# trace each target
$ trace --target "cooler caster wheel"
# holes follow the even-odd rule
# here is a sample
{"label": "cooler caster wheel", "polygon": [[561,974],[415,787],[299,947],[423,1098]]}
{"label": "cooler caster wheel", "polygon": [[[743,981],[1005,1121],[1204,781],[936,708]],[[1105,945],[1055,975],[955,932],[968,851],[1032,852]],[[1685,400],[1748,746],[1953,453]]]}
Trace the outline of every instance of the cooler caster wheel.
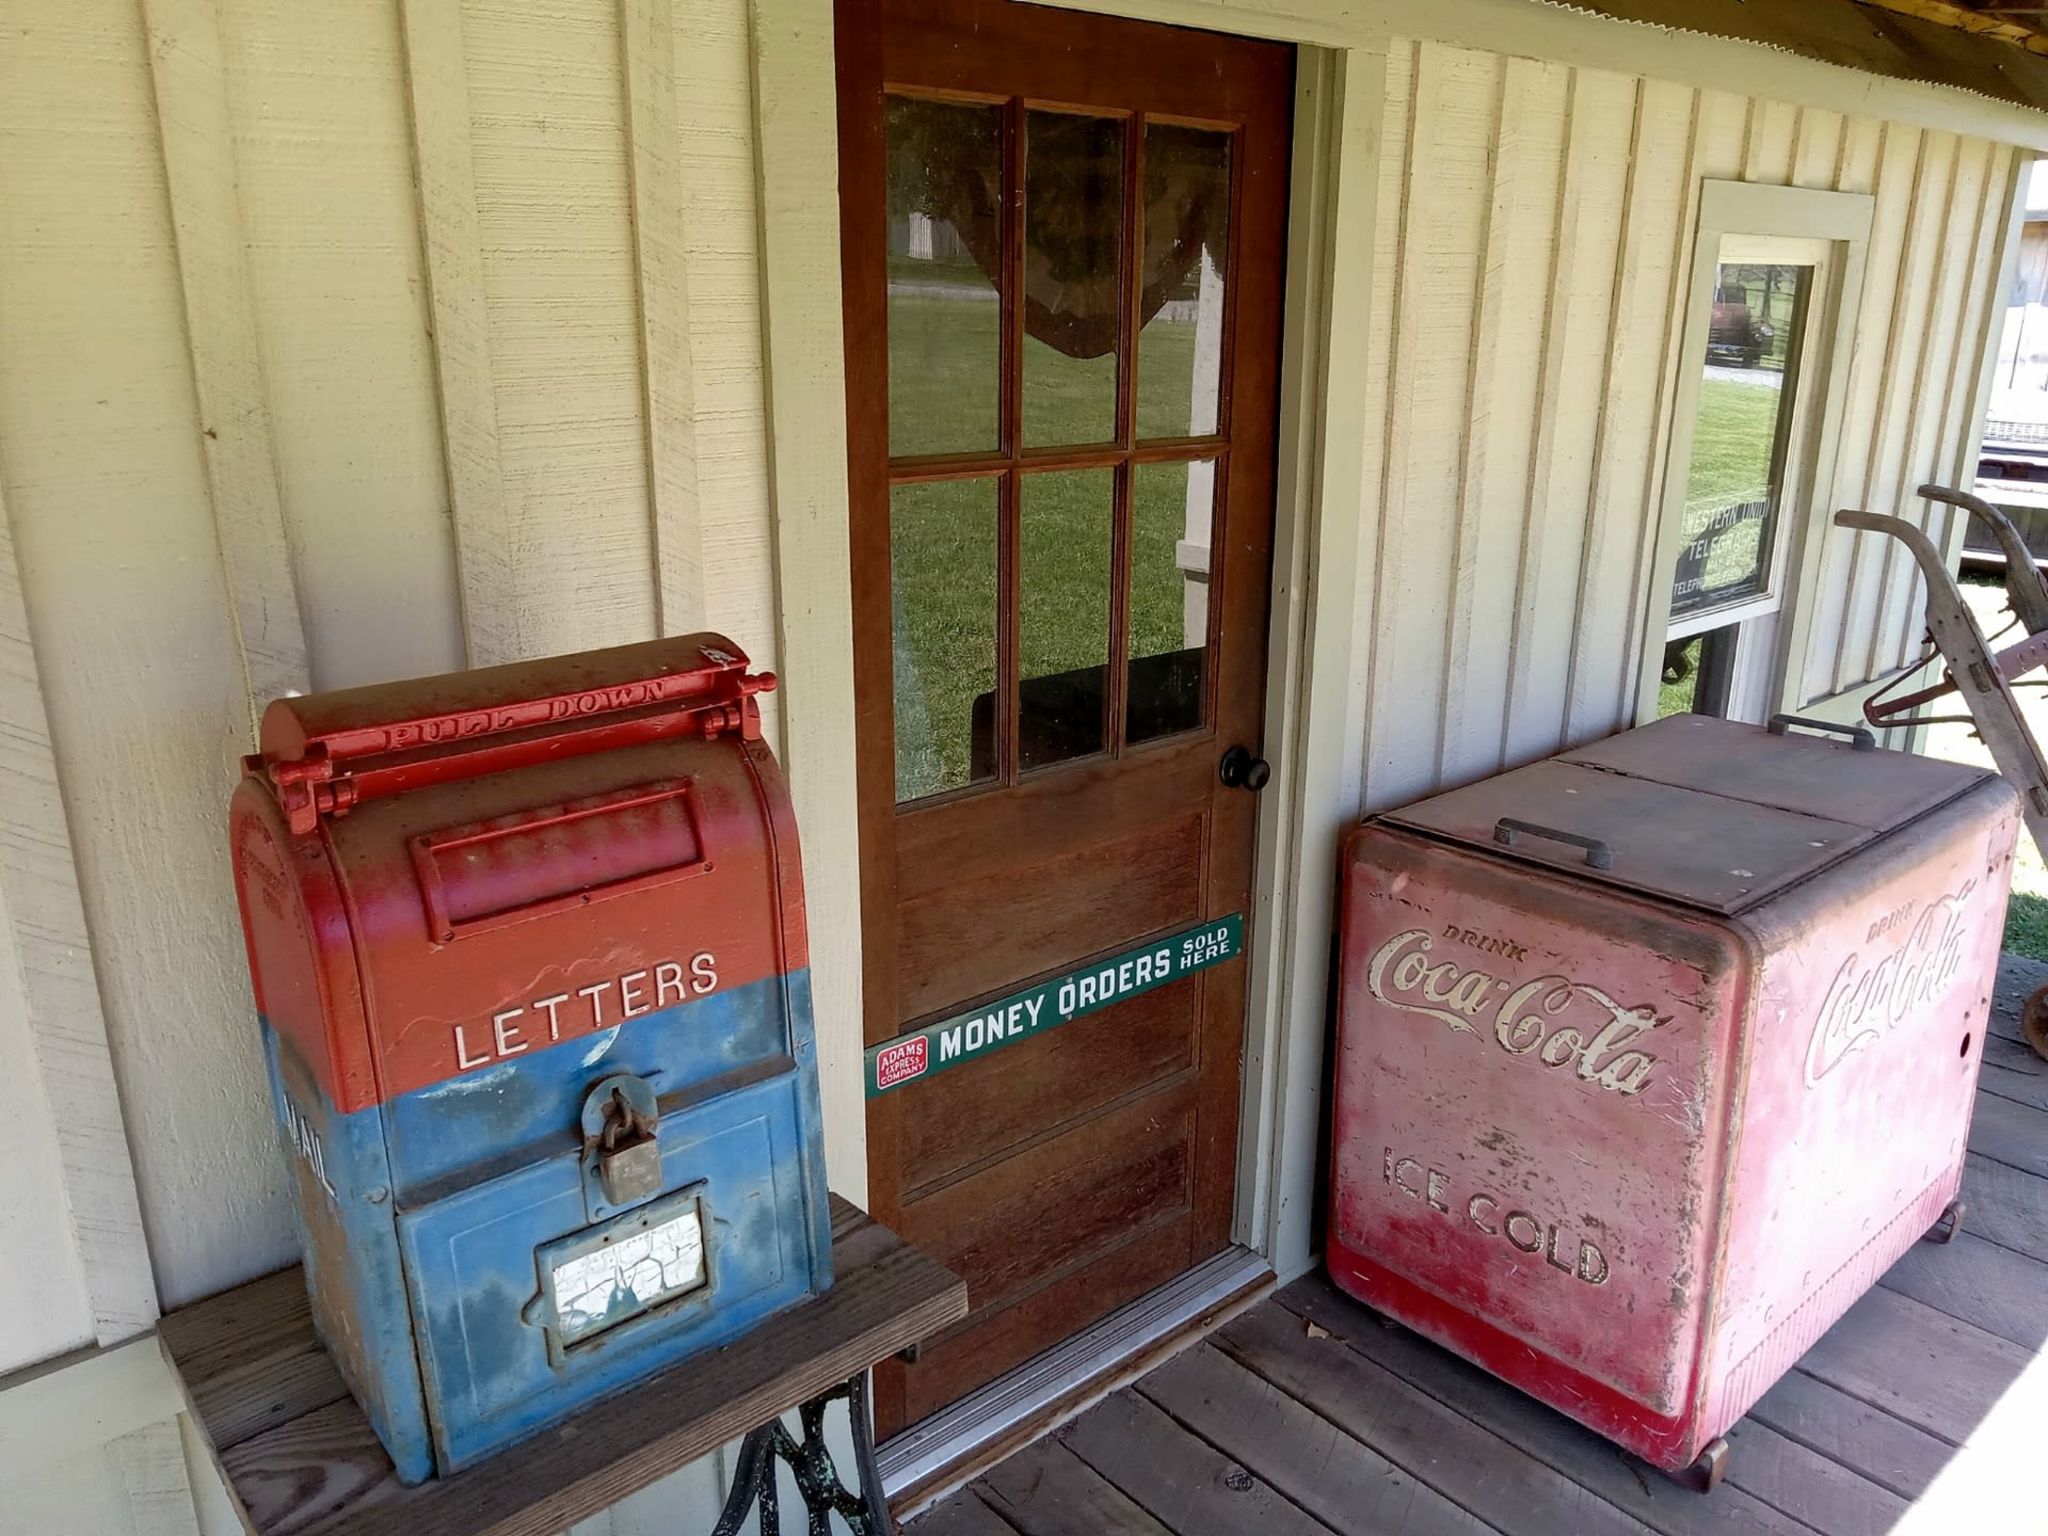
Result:
{"label": "cooler caster wheel", "polygon": [[1726,1472],[1730,1451],[1729,1443],[1725,1437],[1717,1437],[1708,1443],[1688,1469],[1685,1479],[1695,1490],[1703,1494],[1713,1492],[1720,1484]]}
{"label": "cooler caster wheel", "polygon": [[2020,1022],[2024,1036],[2037,1054],[2048,1060],[2048,986],[2032,992],[2023,1003],[2020,1014]]}
{"label": "cooler caster wheel", "polygon": [[1929,1240],[1942,1244],[1951,1243],[1962,1229],[1962,1225],[1967,1213],[1967,1204],[1959,1199],[1949,1203],[1938,1218],[1936,1224],[1925,1234]]}

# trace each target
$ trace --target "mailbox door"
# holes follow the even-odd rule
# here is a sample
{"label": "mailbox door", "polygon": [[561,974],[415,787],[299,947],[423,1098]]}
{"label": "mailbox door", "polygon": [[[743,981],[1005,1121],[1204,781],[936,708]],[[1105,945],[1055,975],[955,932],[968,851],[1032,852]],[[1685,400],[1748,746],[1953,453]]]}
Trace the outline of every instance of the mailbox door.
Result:
{"label": "mailbox door", "polygon": [[[809,1291],[798,1077],[794,1070],[716,1099],[666,1130],[660,1142],[664,1196],[594,1224],[588,1216],[579,1157],[573,1151],[468,1187],[398,1217],[442,1470],[467,1466],[608,1392],[623,1390],[665,1364],[729,1340]],[[580,1294],[618,1295],[613,1275],[634,1278],[642,1304],[606,1317],[575,1306]]]}

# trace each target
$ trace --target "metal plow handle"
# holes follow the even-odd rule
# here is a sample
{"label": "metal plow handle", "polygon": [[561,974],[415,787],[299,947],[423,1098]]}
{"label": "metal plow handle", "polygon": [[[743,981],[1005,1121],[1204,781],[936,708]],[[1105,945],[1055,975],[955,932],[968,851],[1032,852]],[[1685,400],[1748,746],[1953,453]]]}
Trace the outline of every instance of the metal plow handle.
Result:
{"label": "metal plow handle", "polygon": [[2048,588],[2022,535],[2004,510],[1975,494],[1930,483],[1919,487],[1918,494],[1926,500],[1958,508],[1979,519],[1988,528],[2006,558],[2005,586],[2012,609],[2030,635],[2048,630]]}
{"label": "metal plow handle", "polygon": [[1835,515],[1836,525],[1897,538],[1912,554],[1926,581],[1926,625],[2000,772],[2022,797],[2022,814],[2038,848],[2048,858],[2048,766],[2019,709],[2017,701],[1939,550],[1919,527],[1899,517],[1844,508]]}

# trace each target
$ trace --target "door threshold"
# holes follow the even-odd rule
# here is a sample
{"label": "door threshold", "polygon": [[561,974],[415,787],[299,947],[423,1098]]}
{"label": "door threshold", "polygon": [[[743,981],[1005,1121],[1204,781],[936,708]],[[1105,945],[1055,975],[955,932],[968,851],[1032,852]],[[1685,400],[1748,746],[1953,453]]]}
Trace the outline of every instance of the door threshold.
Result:
{"label": "door threshold", "polygon": [[882,1485],[899,1519],[905,1519],[982,1473],[1005,1456],[1054,1429],[1267,1296],[1276,1277],[1261,1255],[1234,1245],[884,1443],[876,1454]]}

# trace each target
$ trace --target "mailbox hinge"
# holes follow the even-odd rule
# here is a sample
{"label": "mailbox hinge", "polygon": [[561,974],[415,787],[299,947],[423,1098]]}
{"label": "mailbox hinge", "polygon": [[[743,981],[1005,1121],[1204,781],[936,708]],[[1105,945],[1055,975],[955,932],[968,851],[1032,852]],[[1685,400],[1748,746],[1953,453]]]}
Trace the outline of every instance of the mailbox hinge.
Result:
{"label": "mailbox hinge", "polygon": [[[681,692],[693,682],[688,674],[612,689],[594,689],[466,712],[360,727],[306,743],[303,756],[281,759],[255,753],[242,759],[246,771],[270,780],[293,835],[311,835],[324,817],[340,817],[361,800],[532,763],[694,732],[706,740],[732,735],[751,742],[762,737],[757,694],[777,686],[774,673],[713,674],[705,691]],[[567,742],[559,729],[571,721],[578,727]],[[706,650],[707,659],[732,661],[728,653]],[[361,766],[343,771],[336,759]]]}

